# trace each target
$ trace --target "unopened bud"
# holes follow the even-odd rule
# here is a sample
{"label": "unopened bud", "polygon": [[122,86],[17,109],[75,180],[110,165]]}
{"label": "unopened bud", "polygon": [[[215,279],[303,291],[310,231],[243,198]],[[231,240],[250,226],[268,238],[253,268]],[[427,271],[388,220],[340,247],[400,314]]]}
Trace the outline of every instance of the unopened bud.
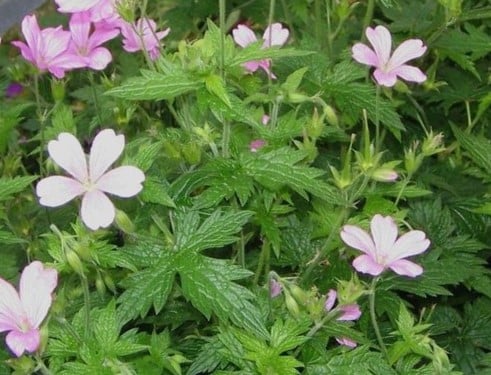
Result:
{"label": "unopened bud", "polygon": [[309,297],[307,293],[302,289],[298,286],[294,284],[289,284],[291,285],[288,285],[290,291],[292,295],[295,299],[297,301],[303,306],[307,304]]}
{"label": "unopened bud", "polygon": [[422,163],[424,156],[423,154],[417,154],[417,144],[415,144],[410,148],[406,150],[405,149],[404,165],[406,170],[409,174],[413,174],[414,173],[418,170]]}
{"label": "unopened bud", "polygon": [[371,178],[377,181],[384,182],[391,182],[395,181],[398,177],[398,174],[393,169],[381,167],[376,169],[375,170],[371,175]]}
{"label": "unopened bud", "polygon": [[352,181],[350,172],[347,177],[346,175],[345,177],[345,173],[339,173],[339,171],[333,166],[329,166],[330,169],[333,176],[334,181],[337,187],[342,190],[351,185]]}
{"label": "unopened bud", "polygon": [[426,156],[430,156],[434,154],[436,154],[445,150],[445,148],[443,145],[443,133],[439,133],[435,135],[431,130],[430,132],[427,136],[427,138],[423,141],[422,146],[422,153]]}
{"label": "unopened bud", "polygon": [[102,297],[105,295],[106,291],[106,287],[104,282],[99,272],[98,272],[96,277],[95,286],[96,284],[96,289],[100,296]]}
{"label": "unopened bud", "polygon": [[186,143],[182,148],[182,153],[184,157],[184,158],[189,164],[194,165],[198,164],[201,160],[201,149],[198,144],[197,144],[193,142],[189,143]]}
{"label": "unopened bud", "polygon": [[338,292],[338,297],[339,303],[343,305],[348,304],[352,304],[356,302],[362,295],[366,294],[366,291],[364,287],[360,282],[356,274],[348,281],[344,280],[339,281],[337,290]]}
{"label": "unopened bud", "polygon": [[134,233],[135,229],[135,227],[133,223],[124,211],[116,209],[115,221],[118,228],[125,233],[128,234]]}
{"label": "unopened bud", "polygon": [[297,103],[310,102],[311,100],[312,99],[308,96],[303,94],[292,92],[294,93],[288,93],[288,101],[291,103]]}
{"label": "unopened bud", "polygon": [[311,121],[307,122],[306,127],[305,125],[306,131],[308,136],[314,139],[315,139],[319,138],[322,134],[324,130],[325,126],[323,120],[319,115],[317,111],[317,109],[315,109],[313,114],[312,117]]}
{"label": "unopened bud", "polygon": [[51,81],[51,91],[53,98],[56,102],[61,102],[64,100],[65,96],[65,82],[62,80],[54,79],[54,77]]}
{"label": "unopened bud", "polygon": [[103,275],[103,279],[105,284],[109,290],[110,290],[114,293],[116,292],[116,288],[114,282],[112,278],[109,274],[105,273]]}
{"label": "unopened bud", "polygon": [[327,121],[330,125],[338,127],[339,126],[339,122],[338,117],[335,112],[333,108],[329,105],[325,105],[327,106],[324,106],[324,112]]}
{"label": "unopened bud", "polygon": [[70,249],[66,249],[65,254],[65,255],[67,262],[70,266],[77,274],[82,275],[84,274],[84,270],[83,265],[77,253]]}
{"label": "unopened bud", "polygon": [[291,294],[285,291],[284,296],[285,294],[285,304],[289,312],[295,317],[299,317],[300,315],[300,310],[298,305],[294,298],[291,295]]}

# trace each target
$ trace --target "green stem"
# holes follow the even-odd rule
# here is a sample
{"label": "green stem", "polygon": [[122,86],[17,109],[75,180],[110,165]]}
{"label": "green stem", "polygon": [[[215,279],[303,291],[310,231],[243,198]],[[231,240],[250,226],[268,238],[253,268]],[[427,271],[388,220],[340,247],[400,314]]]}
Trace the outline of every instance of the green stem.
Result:
{"label": "green stem", "polygon": [[410,181],[412,174],[409,174],[404,180],[396,198],[395,203],[394,201],[394,205],[396,208],[400,200],[405,189]]}
{"label": "green stem", "polygon": [[328,56],[329,60],[332,60],[332,42],[334,41],[334,37],[332,33],[331,16],[331,5],[329,0],[326,0],[326,13],[327,27],[327,31],[328,35],[327,36],[327,40]]}
{"label": "green stem", "polygon": [[468,100],[466,100],[465,103],[467,119],[467,127],[466,132],[470,133],[471,130],[473,126],[472,114],[471,113],[470,104]]}
{"label": "green stem", "polygon": [[324,44],[324,38],[325,38],[323,25],[322,24],[323,15],[322,14],[321,7],[322,1],[320,0],[314,0],[315,28],[315,35],[318,45],[322,47]]}
{"label": "green stem", "polygon": [[366,12],[363,21],[362,35],[361,35],[360,39],[364,38],[365,29],[371,24],[374,12],[375,4],[375,0],[368,0]]}
{"label": "green stem", "polygon": [[[226,7],[226,0],[219,0],[219,19],[221,35],[220,40],[220,76],[224,84],[225,82],[225,43],[226,27],[225,23]],[[228,120],[223,119],[222,146],[222,154],[224,158],[228,158],[230,155],[229,146],[230,148],[231,126]]]}
{"label": "green stem", "polygon": [[381,88],[377,84],[376,91],[375,114],[375,128],[376,132],[375,137],[375,154],[378,154],[381,145],[380,142],[381,142],[380,135],[380,125],[379,114],[380,94]]}
{"label": "green stem", "polygon": [[36,73],[34,76],[34,92],[36,101],[37,115],[39,123],[40,147],[39,155],[38,160],[40,171],[41,176],[45,176],[44,163],[44,154],[45,140],[44,117],[42,111],[41,103],[41,99],[39,87],[39,75]]}
{"label": "green stem", "polygon": [[383,341],[378,324],[375,309],[375,295],[376,285],[379,279],[378,277],[375,277],[372,282],[370,287],[369,300],[369,305],[371,321],[381,350],[384,354],[387,359],[389,359],[387,349]]}
{"label": "green stem", "polygon": [[262,247],[257,266],[254,278],[254,285],[258,285],[260,277],[262,273],[262,270],[264,269],[268,272],[265,272],[266,276],[268,275],[269,271],[270,245],[266,242],[267,240],[265,239]]}
{"label": "green stem", "polygon": [[44,375],[53,375],[53,374],[47,367],[44,363],[38,353],[35,357],[37,365],[36,370],[38,370]]}
{"label": "green stem", "polygon": [[99,102],[95,84],[94,75],[93,71],[89,71],[89,80],[95,108],[98,121],[100,126],[104,125],[103,124],[102,115],[101,117]]}
{"label": "green stem", "polygon": [[87,341],[89,337],[90,327],[90,294],[88,282],[87,277],[84,275],[80,275],[81,283],[82,283],[84,299],[85,313],[85,322],[84,339],[85,343]]}

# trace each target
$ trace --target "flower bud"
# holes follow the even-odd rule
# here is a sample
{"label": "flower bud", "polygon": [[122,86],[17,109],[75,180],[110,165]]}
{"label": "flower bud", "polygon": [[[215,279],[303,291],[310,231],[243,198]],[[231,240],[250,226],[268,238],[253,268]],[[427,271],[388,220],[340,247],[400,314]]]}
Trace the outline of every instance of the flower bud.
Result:
{"label": "flower bud", "polygon": [[303,307],[307,304],[309,297],[307,293],[302,289],[298,286],[294,284],[289,284],[288,287],[292,295],[298,303],[299,302]]}
{"label": "flower bud", "polygon": [[295,317],[299,317],[300,315],[300,310],[298,305],[294,298],[292,297],[290,293],[285,290],[285,304],[289,312]]}
{"label": "flower bud", "polygon": [[62,80],[54,79],[54,77],[51,81],[51,91],[53,98],[56,102],[61,102],[64,100],[65,96],[65,82]]}
{"label": "flower bud", "polygon": [[251,152],[255,153],[266,145],[266,141],[262,139],[257,139],[252,141],[251,141],[249,145],[249,148]]}
{"label": "flower bud", "polygon": [[311,100],[312,99],[308,96],[307,95],[294,92],[290,93],[288,93],[288,101],[291,103],[297,103],[310,102]]}
{"label": "flower bud", "polygon": [[135,227],[133,223],[124,211],[117,209],[116,208],[115,222],[118,228],[125,233],[128,234],[134,233],[135,229]]}
{"label": "flower bud", "polygon": [[384,182],[391,182],[395,181],[398,177],[398,174],[393,169],[381,167],[376,169],[372,172],[371,177],[373,179],[377,181]]}
{"label": "flower bud", "polygon": [[363,295],[367,293],[364,287],[360,282],[357,275],[355,273],[350,280],[342,280],[338,282],[338,289],[337,287],[339,304],[344,305],[349,304],[353,304]]}
{"label": "flower bud", "polygon": [[443,133],[433,134],[433,130],[429,132],[431,133],[427,134],[427,138],[423,141],[422,146],[422,153],[426,156],[430,156],[437,153],[441,152],[445,150],[445,147],[441,145],[443,145]]}
{"label": "flower bud", "polygon": [[311,121],[307,122],[305,128],[308,136],[314,139],[316,139],[320,137],[324,130],[325,126],[323,120],[319,115],[316,108],[314,111]]}
{"label": "flower bud", "polygon": [[116,287],[112,278],[108,273],[103,273],[103,279],[105,284],[109,290],[111,290],[114,294],[116,291]]}
{"label": "flower bud", "polygon": [[115,3],[117,12],[121,18],[125,21],[129,23],[134,23],[136,19],[135,12],[135,0],[120,0]]}
{"label": "flower bud", "polygon": [[405,150],[405,154],[404,161],[405,168],[408,173],[409,174],[413,174],[418,170],[421,165],[424,158],[424,154],[417,154],[417,143],[414,143],[409,149]]}
{"label": "flower bud", "polygon": [[190,142],[183,145],[182,150],[181,150],[185,160],[190,164],[192,165],[196,165],[200,163],[201,159],[201,149],[198,144],[194,142]]}
{"label": "flower bud", "polygon": [[96,281],[95,280],[96,289],[100,296],[102,297],[105,295],[106,291],[106,287],[104,282],[99,272],[97,272]]}
{"label": "flower bud", "polygon": [[350,172],[346,177],[344,173],[342,174],[333,166],[329,166],[330,169],[333,176],[334,181],[337,187],[342,190],[351,185],[352,181]]}
{"label": "flower bud", "polygon": [[76,273],[80,275],[84,275],[84,270],[83,265],[79,257],[76,252],[70,249],[66,249],[65,254],[65,255],[67,262],[70,266]]}
{"label": "flower bud", "polygon": [[270,297],[273,298],[274,298],[281,294],[283,288],[281,284],[276,280],[272,278],[270,281],[269,289],[270,291]]}
{"label": "flower bud", "polygon": [[326,105],[325,107],[324,105],[324,113],[326,117],[327,122],[331,125],[337,127],[339,126],[339,121],[337,116],[334,110],[330,105]]}

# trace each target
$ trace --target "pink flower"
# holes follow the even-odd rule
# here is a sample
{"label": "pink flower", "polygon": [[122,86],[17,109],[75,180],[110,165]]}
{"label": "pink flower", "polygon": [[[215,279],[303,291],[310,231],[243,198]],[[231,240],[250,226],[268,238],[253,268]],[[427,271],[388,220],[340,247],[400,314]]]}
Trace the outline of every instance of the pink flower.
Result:
{"label": "pink flower", "polygon": [[26,351],[31,352],[35,352],[38,348],[40,344],[40,336],[39,327],[47,314],[52,302],[52,293],[57,284],[57,271],[53,269],[45,268],[40,261],[35,261],[24,268],[20,279],[19,288],[19,292],[8,282],[0,278],[0,332],[8,332],[6,338],[6,342],[8,346],[18,358]]}
{"label": "pink flower", "polygon": [[264,114],[261,119],[261,121],[263,125],[267,125],[268,124],[270,120],[270,116],[265,114]]}
{"label": "pink flower", "polygon": [[349,225],[345,225],[342,230],[341,235],[342,240],[348,245],[365,253],[357,257],[353,262],[353,266],[358,272],[367,273],[374,276],[378,276],[388,268],[392,269],[395,273],[412,277],[420,275],[423,271],[422,267],[404,258],[422,253],[429,247],[430,243],[424,232],[417,230],[413,230],[403,235],[397,239],[398,233],[398,228],[394,221],[390,216],[384,217],[378,214],[371,219],[371,237],[367,232],[356,226]]}
{"label": "pink flower", "polygon": [[95,28],[91,35],[91,22],[89,12],[83,12],[81,13],[76,13],[72,15],[69,24],[71,35],[71,40],[68,51],[74,55],[74,59],[78,59],[83,66],[96,70],[103,70],[112,61],[112,56],[109,50],[100,46],[105,42],[116,37],[119,33],[118,29],[107,30]]}
{"label": "pink flower", "polygon": [[336,338],[336,340],[340,345],[345,346],[349,348],[355,348],[357,345],[358,344],[354,341],[345,337],[341,338]]}
{"label": "pink flower", "polygon": [[95,230],[101,227],[108,227],[115,219],[115,207],[105,193],[111,194],[125,198],[134,196],[140,192],[145,176],[141,170],[132,166],[123,166],[107,171],[121,154],[124,148],[124,136],[115,134],[112,129],[105,129],[98,133],[94,140],[91,148],[87,166],[86,157],[78,140],[72,135],[68,133],[60,133],[57,140],[53,140],[48,143],[48,149],[51,159],[73,177],[59,176],[50,176],[39,181],[36,187],[36,192],[42,205],[50,207],[55,207],[65,204],[78,196],[82,195],[81,214],[82,221],[91,229]]}
{"label": "pink flower", "polygon": [[[357,320],[361,315],[361,311],[357,304],[348,304],[344,305],[336,306],[336,310],[341,313],[337,318],[338,321],[350,321]],[[337,298],[337,293],[334,289],[330,289],[327,296],[324,306],[326,311],[330,312],[333,308]]]}
{"label": "pink flower", "polygon": [[83,67],[81,63],[66,53],[71,37],[69,32],[62,30],[61,26],[54,28],[48,28],[41,30],[40,29],[35,15],[27,15],[22,22],[22,31],[27,43],[16,41],[12,42],[13,45],[19,48],[23,57],[37,67],[41,72],[48,71],[58,78],[63,78],[66,70]]}
{"label": "pink flower", "polygon": [[270,284],[270,297],[273,298],[274,298],[281,294],[282,290],[283,289],[281,284],[277,281],[275,279],[271,279]]}
{"label": "pink flower", "polygon": [[256,152],[260,149],[266,145],[266,141],[262,139],[258,139],[250,142],[249,147],[250,151],[255,153]]}
{"label": "pink flower", "polygon": [[[139,19],[134,25],[126,22],[121,22],[121,32],[123,36],[123,49],[129,52],[134,52],[145,49],[149,52],[150,58],[154,61],[159,55],[160,40],[167,36],[170,32],[170,28],[165,29],[164,31],[156,32],[157,27],[155,21],[147,18]],[[143,38],[143,44],[141,43]]]}
{"label": "pink flower", "polygon": [[[281,46],[285,44],[289,34],[289,30],[285,28],[284,29],[280,23],[275,23],[270,26],[268,26],[263,35],[263,48],[267,48],[273,46]],[[237,44],[244,48],[250,44],[257,42],[257,37],[251,29],[244,25],[238,25],[237,28],[232,31],[233,37]],[[247,71],[253,73],[259,68],[263,69],[271,79],[276,79],[276,77],[270,70],[271,60],[267,59],[263,59],[265,60],[250,61],[243,64],[243,65]]]}
{"label": "pink flower", "polygon": [[392,39],[389,30],[383,26],[378,26],[374,28],[368,27],[365,32],[368,39],[373,48],[373,50],[366,45],[361,43],[356,43],[352,48],[352,54],[354,59],[360,63],[375,67],[374,76],[378,84],[389,87],[394,86],[398,77],[408,81],[420,83],[424,82],[427,77],[421,70],[415,67],[404,64],[407,62],[423,55],[427,48],[420,39],[410,39],[405,41],[397,47],[391,57],[391,49]]}

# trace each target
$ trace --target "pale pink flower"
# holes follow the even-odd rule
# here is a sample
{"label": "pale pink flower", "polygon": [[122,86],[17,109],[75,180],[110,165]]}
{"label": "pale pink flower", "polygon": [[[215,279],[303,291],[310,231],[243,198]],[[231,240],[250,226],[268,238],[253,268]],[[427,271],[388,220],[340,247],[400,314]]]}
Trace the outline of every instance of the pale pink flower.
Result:
{"label": "pale pink flower", "polygon": [[82,196],[81,213],[82,220],[90,229],[95,230],[101,227],[108,227],[115,219],[115,207],[105,193],[111,194],[125,198],[134,196],[140,192],[145,176],[141,170],[133,166],[123,166],[107,171],[121,154],[124,148],[124,136],[115,134],[112,129],[105,129],[98,133],[93,142],[87,164],[86,157],[78,140],[72,135],[68,133],[60,133],[57,140],[53,140],[48,143],[48,149],[51,159],[73,177],[59,176],[50,176],[39,181],[36,187],[36,192],[42,205],[50,207],[55,207],[65,204],[78,196]]}
{"label": "pale pink flower", "polygon": [[[156,31],[157,25],[152,19],[144,18],[136,21],[134,25],[123,21],[120,26],[123,39],[123,49],[129,52],[136,52],[145,49],[149,52],[150,59],[155,60],[159,55],[160,40],[167,36],[170,32],[170,28],[168,28],[163,31],[158,32]],[[143,38],[143,44],[141,43]]]}
{"label": "pale pink flower", "polygon": [[91,32],[92,23],[88,12],[83,12],[79,13],[75,13],[71,16],[69,24],[71,36],[71,40],[68,51],[70,53],[86,67],[96,70],[103,70],[112,61],[112,56],[109,50],[100,46],[105,42],[116,37],[120,32],[116,29],[109,30],[96,28]]}
{"label": "pale pink flower", "polygon": [[12,44],[20,49],[22,56],[37,67],[41,72],[48,71],[58,78],[64,78],[65,71],[84,66],[67,52],[71,37],[69,32],[62,30],[63,27],[40,29],[35,15],[27,15],[22,22],[22,31],[27,43],[19,41],[13,41]]}
{"label": "pale pink flower", "polygon": [[378,276],[388,268],[392,269],[397,274],[412,277],[420,275],[423,271],[422,267],[408,260],[403,259],[424,252],[430,246],[430,242],[426,237],[424,232],[417,230],[412,230],[398,238],[398,227],[394,221],[390,216],[384,217],[378,214],[371,219],[371,237],[367,232],[356,226],[350,225],[345,225],[341,232],[341,238],[348,245],[365,253],[357,257],[353,262],[353,266],[358,272],[367,273],[374,276]]}
{"label": "pale pink flower", "polygon": [[[275,23],[270,26],[268,26],[263,35],[263,48],[267,48],[273,46],[281,46],[285,44],[289,35],[289,30],[282,27],[281,23]],[[243,48],[253,43],[257,42],[257,38],[253,31],[248,27],[244,25],[239,25],[231,32],[236,43]],[[271,59],[263,59],[265,60],[250,61],[243,64],[246,70],[251,73],[255,72],[259,68],[263,69],[271,79],[276,79],[276,76],[270,71]]]}
{"label": "pale pink flower", "polygon": [[373,49],[362,43],[356,43],[352,48],[352,56],[358,62],[367,65],[375,67],[374,77],[378,84],[389,87],[394,86],[398,77],[408,81],[420,83],[424,82],[427,77],[419,68],[404,64],[407,62],[423,55],[427,48],[420,39],[410,39],[405,41],[398,46],[391,56],[392,37],[388,29],[383,26],[378,26],[374,28],[368,27],[365,33]]}
{"label": "pale pink flower", "polygon": [[345,346],[352,349],[356,347],[357,345],[357,343],[349,338],[344,337],[342,338],[336,338],[336,340],[340,345]]}
{"label": "pale pink flower", "polygon": [[[350,321],[357,320],[361,315],[361,311],[359,308],[358,304],[348,304],[344,305],[336,306],[336,310],[341,314],[336,318],[339,321]],[[327,312],[330,312],[333,308],[337,298],[337,293],[334,289],[330,289],[325,302],[324,307]]]}
{"label": "pale pink flower", "polygon": [[270,116],[265,114],[264,114],[261,119],[261,121],[263,125],[267,125],[268,124],[270,120]]}
{"label": "pale pink flower", "polygon": [[119,34],[120,25],[124,22],[120,16],[117,9],[115,0],[100,0],[96,5],[91,8],[89,12],[91,20],[95,24],[96,28],[101,29],[108,30],[112,30],[116,29]]}
{"label": "pale pink flower", "polygon": [[276,280],[275,279],[271,279],[270,284],[270,297],[273,298],[274,298],[281,294],[282,290],[283,289],[281,284]]}
{"label": "pale pink flower", "polygon": [[250,142],[249,147],[250,151],[255,153],[266,145],[266,141],[262,139],[257,139]]}
{"label": "pale pink flower", "polygon": [[8,332],[6,338],[6,342],[8,346],[18,358],[26,351],[31,353],[36,351],[40,344],[40,336],[39,327],[47,314],[52,302],[52,293],[57,284],[57,271],[49,268],[44,268],[43,264],[39,261],[35,261],[24,268],[20,279],[19,288],[19,292],[8,282],[0,277],[0,332]]}

